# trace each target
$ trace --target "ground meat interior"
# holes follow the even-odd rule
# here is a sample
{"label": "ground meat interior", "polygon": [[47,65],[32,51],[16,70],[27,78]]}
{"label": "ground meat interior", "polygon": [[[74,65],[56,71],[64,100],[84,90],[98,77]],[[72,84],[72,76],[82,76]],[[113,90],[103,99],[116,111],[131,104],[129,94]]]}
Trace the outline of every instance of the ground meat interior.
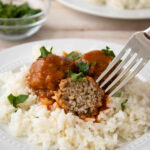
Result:
{"label": "ground meat interior", "polygon": [[104,97],[104,91],[98,87],[97,83],[93,80],[93,78],[86,76],[88,77],[84,77],[84,81],[82,82],[74,82],[69,78],[65,79],[61,81],[59,86],[60,88],[56,94],[56,100],[60,107],[64,108],[64,109],[67,113],[68,111],[73,113],[81,117],[91,117],[97,115],[99,111],[99,109],[102,105],[103,95]]}

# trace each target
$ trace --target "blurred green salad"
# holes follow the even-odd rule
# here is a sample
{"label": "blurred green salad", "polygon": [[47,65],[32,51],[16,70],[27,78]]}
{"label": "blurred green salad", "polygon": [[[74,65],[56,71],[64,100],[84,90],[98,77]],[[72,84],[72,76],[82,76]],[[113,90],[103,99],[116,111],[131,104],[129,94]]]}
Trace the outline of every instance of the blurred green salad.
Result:
{"label": "blurred green salad", "polygon": [[[35,9],[31,8],[27,2],[20,5],[16,5],[12,3],[4,3],[0,0],[0,26],[6,26],[6,28],[0,28],[0,32],[2,32],[6,34],[19,34],[25,32],[30,29],[22,26],[24,25],[28,25],[29,24],[34,23],[40,19],[39,17],[34,17],[30,18],[29,16],[32,16],[41,12],[43,10],[39,9]],[[17,18],[17,20],[11,20],[8,18]],[[9,26],[14,26],[13,30],[12,27],[10,30]]]}

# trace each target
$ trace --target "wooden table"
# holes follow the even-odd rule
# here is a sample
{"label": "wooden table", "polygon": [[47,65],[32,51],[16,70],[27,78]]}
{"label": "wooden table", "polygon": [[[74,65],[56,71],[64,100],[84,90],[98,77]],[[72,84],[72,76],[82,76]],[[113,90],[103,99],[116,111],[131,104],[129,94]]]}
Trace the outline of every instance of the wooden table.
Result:
{"label": "wooden table", "polygon": [[135,31],[142,30],[150,26],[150,20],[133,20],[135,21],[127,20],[117,20],[98,17],[86,14],[73,10],[72,9],[62,5],[55,0],[52,0],[52,5],[48,20],[47,21],[40,30],[39,32],[38,32],[33,36],[27,39],[19,41],[4,41],[0,40],[0,50],[11,47],[12,46],[24,43],[33,41],[40,40],[55,38],[88,38],[117,42],[123,44],[127,41],[127,40]]}

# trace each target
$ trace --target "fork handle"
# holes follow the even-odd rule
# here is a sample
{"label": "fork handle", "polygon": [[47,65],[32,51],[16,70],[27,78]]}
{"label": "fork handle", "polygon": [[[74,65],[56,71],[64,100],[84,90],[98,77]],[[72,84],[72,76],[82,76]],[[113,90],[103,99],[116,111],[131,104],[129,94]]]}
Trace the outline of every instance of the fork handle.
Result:
{"label": "fork handle", "polygon": [[150,38],[150,27],[145,30],[144,31]]}

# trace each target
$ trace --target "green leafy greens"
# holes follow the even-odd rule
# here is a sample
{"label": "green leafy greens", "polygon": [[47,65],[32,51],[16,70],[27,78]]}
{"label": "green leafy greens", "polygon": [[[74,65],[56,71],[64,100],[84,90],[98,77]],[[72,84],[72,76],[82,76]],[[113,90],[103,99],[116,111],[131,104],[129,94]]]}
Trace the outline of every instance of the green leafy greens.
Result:
{"label": "green leafy greens", "polygon": [[114,97],[121,97],[122,95],[122,93],[120,92],[115,94],[114,93]]}
{"label": "green leafy greens", "polygon": [[[26,25],[34,23],[39,20],[40,20],[40,17],[31,18],[25,19],[26,17],[35,15],[43,11],[40,9],[35,9],[31,8],[27,2],[20,5],[16,5],[11,2],[12,3],[4,3],[0,0],[0,18],[5,18],[7,19],[5,19],[0,21],[0,25],[5,26],[22,26],[21,28],[5,28],[0,29],[0,32],[7,35],[16,35],[25,34],[28,30],[32,29],[28,27],[22,27],[24,26],[22,25]],[[19,20],[10,21],[9,19],[6,18],[14,18],[19,19]]]}
{"label": "green leafy greens", "polygon": [[8,95],[8,100],[10,103],[11,104],[12,104],[16,109],[18,104],[23,103],[27,100],[28,96],[29,95],[24,95],[14,96],[13,94],[9,94],[11,95]]}
{"label": "green leafy greens", "polygon": [[40,49],[41,55],[38,57],[41,58],[48,56],[50,54],[52,54],[53,47],[50,48],[50,51],[48,51],[43,45]]}
{"label": "green leafy greens", "polygon": [[121,104],[121,110],[124,111],[125,109],[125,105],[128,101],[128,99],[125,99]]}
{"label": "green leafy greens", "polygon": [[69,73],[70,76],[72,81],[75,82],[79,81],[77,82],[83,82],[84,80],[83,81],[84,74],[82,72],[78,73],[73,73],[72,71],[68,70],[65,72]]}
{"label": "green leafy greens", "polygon": [[16,5],[12,3],[4,3],[0,0],[0,18],[23,18],[25,17],[34,15],[41,12],[41,9],[35,9],[31,8],[27,2],[24,3],[20,5]]}
{"label": "green leafy greens", "polygon": [[107,45],[105,49],[102,49],[102,50],[106,56],[113,57],[115,57],[115,55],[113,51],[112,51]]}
{"label": "green leafy greens", "polygon": [[88,63],[85,63],[81,61],[79,61],[77,65],[77,66],[80,70],[80,72],[79,73],[75,73],[69,70],[66,72],[68,72],[70,76],[72,81],[75,82],[79,81],[77,82],[83,82],[84,81],[83,78],[85,76],[88,74],[90,67]]}
{"label": "green leafy greens", "polygon": [[73,51],[67,55],[67,58],[71,60],[72,61],[73,61],[77,60],[81,58],[82,54],[78,52]]}
{"label": "green leafy greens", "polygon": [[80,70],[80,72],[81,72],[85,75],[87,75],[89,71],[90,67],[88,63],[85,63],[81,61],[79,61],[77,65],[77,66]]}
{"label": "green leafy greens", "polygon": [[91,63],[93,64],[92,65],[94,66],[98,63],[95,61]]}
{"label": "green leafy greens", "polygon": [[119,62],[120,63],[123,61],[120,59]]}

